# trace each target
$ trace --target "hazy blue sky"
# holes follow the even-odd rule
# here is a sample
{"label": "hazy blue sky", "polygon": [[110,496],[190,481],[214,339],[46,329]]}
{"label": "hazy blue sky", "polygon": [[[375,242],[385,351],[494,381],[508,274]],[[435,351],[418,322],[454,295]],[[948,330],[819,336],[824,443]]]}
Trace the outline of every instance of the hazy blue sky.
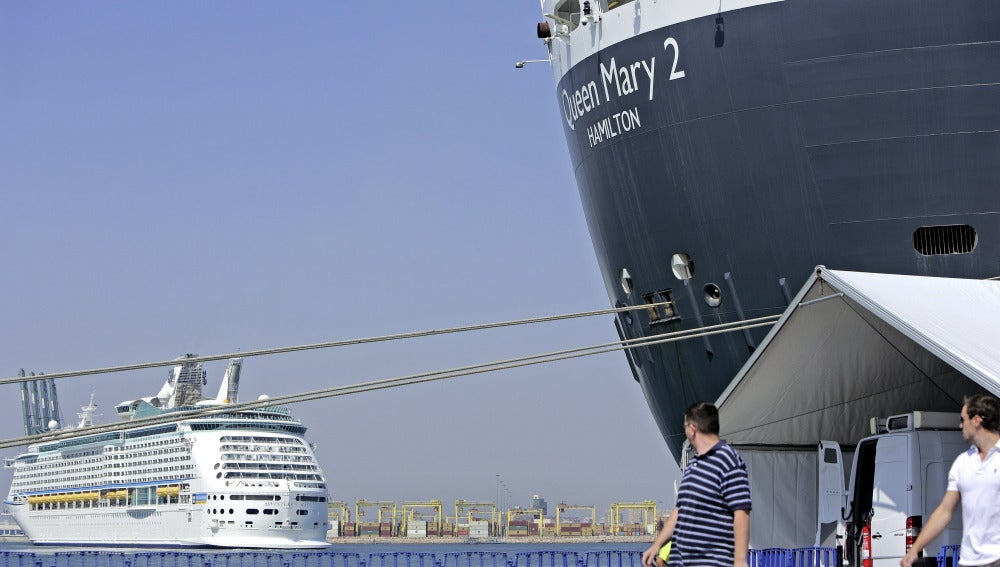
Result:
{"label": "hazy blue sky", "polygon": [[[0,303],[0,376],[14,376],[19,368],[50,372],[171,358],[186,352],[212,354],[599,309],[608,307],[570,168],[549,66],[537,63],[515,71],[514,61],[547,56],[533,29],[541,14],[537,2],[516,3],[259,2],[1,3],[0,10],[0,264],[4,273]],[[519,506],[537,492],[551,503],[596,504],[602,516],[612,501],[671,500],[676,471],[620,352],[572,361],[297,405],[336,499],[415,500],[496,499],[497,473]],[[241,383],[243,398],[291,393],[616,340],[612,319],[607,317],[404,342],[247,359]],[[59,394],[67,419],[95,392],[106,422],[116,402],[156,393],[167,369],[59,381]],[[0,435],[22,434],[18,389],[9,385],[0,397]],[[209,363],[209,391],[214,393],[226,363]]]}

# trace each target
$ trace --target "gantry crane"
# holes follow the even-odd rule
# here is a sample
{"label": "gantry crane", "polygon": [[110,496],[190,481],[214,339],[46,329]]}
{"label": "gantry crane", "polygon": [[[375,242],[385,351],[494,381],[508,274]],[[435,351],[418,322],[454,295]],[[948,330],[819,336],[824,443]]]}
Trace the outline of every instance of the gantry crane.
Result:
{"label": "gantry crane", "polygon": [[592,505],[570,505],[563,502],[556,507],[555,529],[557,537],[561,532],[561,514],[568,510],[589,510],[591,515],[591,525],[596,524],[596,508]]}
{"label": "gantry crane", "polygon": [[389,520],[394,534],[397,509],[396,503],[391,501],[369,501],[360,499],[356,501],[356,520],[360,523],[366,509],[373,508],[377,508],[377,522],[381,525],[386,514],[391,514]]}
{"label": "gantry crane", "polygon": [[510,527],[511,523],[515,518],[523,516],[529,516],[533,519],[537,517],[539,524],[539,534],[541,532],[543,521],[543,511],[538,508],[532,508],[524,509],[517,507],[507,509],[506,527],[506,531],[509,536],[510,532]]}
{"label": "gantry crane", "polygon": [[611,535],[619,535],[621,528],[621,512],[624,510],[640,510],[642,514],[642,522],[645,527],[654,523],[657,519],[656,503],[650,499],[645,501],[633,503],[613,503],[610,509],[609,516],[611,524]]}
{"label": "gantry crane", "polygon": [[328,503],[328,517],[331,519],[335,519],[342,523],[349,523],[351,518],[349,507],[345,502],[339,501],[332,501]]}
{"label": "gantry crane", "polygon": [[495,535],[499,535],[499,521],[496,504],[492,502],[484,502],[468,501],[460,499],[455,502],[456,518],[458,523],[465,519],[471,523],[476,518],[482,518],[482,513],[488,512],[488,521],[490,521]]}
{"label": "gantry crane", "polygon": [[429,508],[432,510],[436,520],[436,525],[438,530],[442,530],[442,522],[443,506],[441,500],[433,500],[424,502],[404,502],[401,511],[403,525],[401,530],[404,535],[407,533],[407,523],[413,520],[413,516],[417,510]]}

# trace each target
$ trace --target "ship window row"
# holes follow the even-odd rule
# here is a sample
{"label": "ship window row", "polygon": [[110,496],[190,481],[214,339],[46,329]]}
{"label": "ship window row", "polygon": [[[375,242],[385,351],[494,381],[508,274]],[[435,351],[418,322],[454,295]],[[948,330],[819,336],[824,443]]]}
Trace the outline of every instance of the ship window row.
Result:
{"label": "ship window row", "polygon": [[225,470],[283,470],[306,471],[316,471],[320,469],[315,465],[280,464],[262,463],[256,462],[254,463],[226,463],[221,467]]}
{"label": "ship window row", "polygon": [[278,423],[272,424],[256,422],[252,424],[234,423],[190,423],[191,431],[208,431],[226,429],[248,429],[277,431],[290,433],[298,435],[303,435],[306,430],[305,426],[286,423]]}
{"label": "ship window row", "polygon": [[303,447],[283,447],[257,446],[234,444],[225,444],[220,446],[220,450],[225,451],[236,451],[259,452],[265,451],[277,454],[303,454],[309,452]]}
{"label": "ship window row", "polygon": [[[110,473],[112,477],[119,477],[124,476],[129,477],[133,475],[137,472],[149,473],[153,473],[169,471],[186,470],[194,468],[193,465],[173,465],[175,466],[170,466],[150,468],[143,467],[137,471],[134,470],[130,471],[114,471]],[[148,480],[155,480],[153,479],[145,479]]]}
{"label": "ship window row", "polygon": [[326,484],[323,482],[293,482],[293,487],[300,488],[308,488],[327,489]]}
{"label": "ship window row", "polygon": [[[279,495],[255,494],[234,494],[229,496],[231,500],[244,500],[267,501],[279,501],[283,498]],[[224,495],[220,497],[224,500]]]}
{"label": "ship window row", "polygon": [[104,447],[106,452],[130,452],[139,449],[143,449],[159,447],[174,446],[184,446],[184,441],[180,438],[174,437],[174,438],[152,441],[147,441],[136,443],[127,443],[120,445]]}
{"label": "ship window row", "polygon": [[286,473],[246,472],[226,472],[222,477],[223,473],[218,473],[216,478],[235,479],[275,479],[298,480],[323,480],[321,476],[317,474],[295,473]]}
{"label": "ship window row", "polygon": [[301,495],[296,495],[295,500],[305,502],[326,502],[327,498],[324,496],[319,496]]}
{"label": "ship window row", "polygon": [[285,437],[259,436],[230,436],[222,436],[220,440],[222,442],[232,442],[271,443],[301,445],[305,444],[301,439]]}
{"label": "ship window row", "polygon": [[124,463],[112,463],[108,466],[113,469],[124,468],[135,468],[142,469],[152,464],[189,461],[191,460],[191,455],[183,455],[181,456],[160,458],[154,459],[146,459],[139,461],[132,461]]}
{"label": "ship window row", "polygon": [[[32,471],[39,470],[45,470],[69,466],[66,459],[55,462],[48,458],[43,464],[33,464],[17,466],[18,470]],[[95,458],[83,459],[73,464],[99,463],[104,461],[102,457],[97,457]]]}
{"label": "ship window row", "polygon": [[221,461],[256,461],[279,462],[291,462],[314,463],[315,459],[311,456],[307,455],[288,455],[260,454],[254,455],[242,453],[223,453],[220,458]]}
{"label": "ship window row", "polygon": [[128,454],[115,454],[108,457],[112,460],[124,460],[151,456],[158,455],[179,453],[187,451],[185,447],[172,447],[174,448],[152,450],[148,451],[141,451]]}
{"label": "ship window row", "polygon": [[153,441],[138,443],[128,443],[118,446],[111,446],[106,448],[106,452],[133,452],[142,449],[150,449],[168,447],[183,448],[186,444],[180,439],[171,439],[169,440]]}

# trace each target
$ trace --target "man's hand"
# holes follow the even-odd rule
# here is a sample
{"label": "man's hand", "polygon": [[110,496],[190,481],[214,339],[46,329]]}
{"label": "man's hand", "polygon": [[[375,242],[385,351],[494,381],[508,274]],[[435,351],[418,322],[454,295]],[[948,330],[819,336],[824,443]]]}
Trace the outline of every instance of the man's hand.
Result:
{"label": "man's hand", "polygon": [[642,555],[642,564],[647,567],[655,567],[656,563],[655,561],[657,556],[659,552],[659,550],[655,545],[648,548]]}
{"label": "man's hand", "polygon": [[748,561],[745,557],[743,560],[735,561],[734,562],[734,567],[748,567]]}
{"label": "man's hand", "polygon": [[900,567],[911,567],[918,557],[915,548],[911,548],[904,556],[900,561]]}

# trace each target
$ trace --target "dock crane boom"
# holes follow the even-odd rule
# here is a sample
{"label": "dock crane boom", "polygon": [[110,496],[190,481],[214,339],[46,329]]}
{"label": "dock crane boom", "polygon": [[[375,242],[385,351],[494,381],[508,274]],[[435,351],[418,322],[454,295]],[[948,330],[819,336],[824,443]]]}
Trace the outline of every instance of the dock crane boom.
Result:
{"label": "dock crane boom", "polygon": [[556,536],[561,535],[561,514],[567,510],[589,510],[591,517],[591,525],[596,524],[596,508],[592,505],[570,505],[563,502],[559,504],[556,509],[556,518],[555,522]]}
{"label": "dock crane boom", "polygon": [[412,521],[415,514],[418,510],[430,508],[434,515],[436,523],[436,529],[441,530],[442,525],[443,506],[441,500],[433,500],[424,502],[404,502],[401,510],[403,526],[402,529],[403,534],[407,533],[407,526],[408,522]]}
{"label": "dock crane boom", "polygon": [[609,517],[611,524],[611,531],[612,535],[619,535],[621,530],[621,513],[625,510],[640,510],[642,513],[642,522],[645,527],[656,522],[657,516],[657,510],[656,503],[651,500],[646,500],[641,502],[625,503],[613,503],[610,508]]}

